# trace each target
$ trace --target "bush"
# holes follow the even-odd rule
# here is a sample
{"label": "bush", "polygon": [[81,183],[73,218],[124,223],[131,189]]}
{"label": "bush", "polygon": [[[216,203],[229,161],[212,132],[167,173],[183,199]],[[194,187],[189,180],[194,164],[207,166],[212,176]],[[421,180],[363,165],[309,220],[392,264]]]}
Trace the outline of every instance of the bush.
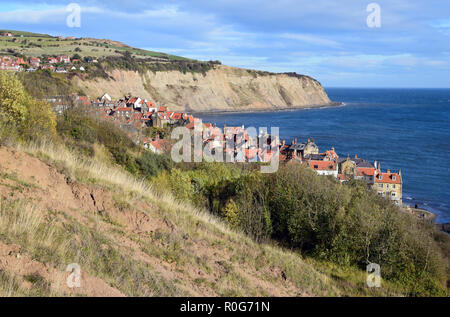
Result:
{"label": "bush", "polygon": [[270,192],[267,203],[272,216],[274,234],[275,238],[314,257],[331,261],[345,266],[357,266],[364,270],[368,263],[377,263],[382,267],[382,278],[400,283],[412,295],[445,295],[446,269],[447,265],[443,259],[444,255],[434,240],[437,233],[433,227],[400,210],[389,201],[377,195],[364,183],[356,181],[343,185],[333,179],[318,176],[312,171],[304,167],[294,166],[284,166],[276,173],[269,175],[267,185]]}
{"label": "bush", "polygon": [[164,154],[159,155],[152,152],[146,151],[136,160],[139,170],[141,174],[148,178],[158,175],[161,171],[165,170],[169,170],[173,167],[173,162],[170,157]]}
{"label": "bush", "polygon": [[112,123],[96,119],[86,114],[80,109],[76,107],[72,107],[57,119],[57,129],[60,134],[66,138],[68,142],[68,146],[84,154],[91,155],[95,154],[91,146],[96,143],[104,146],[112,155],[116,163],[124,167],[130,172],[134,174],[138,173],[138,167],[134,158],[130,151],[136,150],[136,146],[126,134]]}
{"label": "bush", "polygon": [[183,200],[188,199],[197,206],[206,208],[219,215],[233,227],[241,230],[257,241],[264,241],[271,238],[304,254],[320,260],[329,261],[345,267],[358,267],[364,271],[368,263],[376,263],[381,266],[382,278],[397,283],[408,295],[446,295],[447,265],[450,239],[436,231],[432,226],[402,211],[390,201],[378,196],[364,182],[354,181],[344,185],[330,177],[320,176],[308,168],[297,164],[282,165],[277,173],[266,175],[254,170],[249,164],[241,165],[229,165],[217,163],[203,163],[186,171],[175,169],[168,175],[163,176],[177,197]]}

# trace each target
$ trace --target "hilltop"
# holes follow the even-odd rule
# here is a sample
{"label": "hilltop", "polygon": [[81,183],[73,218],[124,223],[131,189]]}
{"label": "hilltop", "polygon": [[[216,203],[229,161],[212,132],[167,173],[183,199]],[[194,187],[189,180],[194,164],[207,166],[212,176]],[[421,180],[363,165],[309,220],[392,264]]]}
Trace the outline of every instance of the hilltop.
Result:
{"label": "hilltop", "polygon": [[[199,61],[168,54],[138,49],[116,41],[87,38],[62,38],[25,32],[9,31],[14,37],[0,36],[0,55],[11,55],[23,57],[38,57],[44,60],[61,55],[66,55],[77,60],[74,70],[63,64],[58,66],[66,68],[67,74],[61,74],[36,72],[22,74],[21,79],[30,93],[39,98],[59,92],[70,93],[77,93],[95,98],[107,93],[117,99],[129,94],[141,96],[158,104],[169,105],[173,110],[196,111],[243,111],[270,110],[330,105],[330,100],[320,83],[311,77],[294,73],[276,73],[225,66],[218,61]],[[86,71],[80,72],[80,66]]]}
{"label": "hilltop", "polygon": [[159,60],[190,60],[182,57],[164,53],[145,50],[131,47],[123,43],[106,39],[83,38],[65,37],[61,37],[29,32],[6,30],[0,30],[0,34],[5,33],[11,33],[13,37],[0,37],[0,54],[12,52],[7,50],[13,50],[17,53],[22,54],[27,56],[40,57],[47,55],[67,55],[71,56],[77,53],[81,56],[101,57],[116,56],[122,56],[123,53],[128,52],[133,56],[143,58],[148,57],[152,57]]}

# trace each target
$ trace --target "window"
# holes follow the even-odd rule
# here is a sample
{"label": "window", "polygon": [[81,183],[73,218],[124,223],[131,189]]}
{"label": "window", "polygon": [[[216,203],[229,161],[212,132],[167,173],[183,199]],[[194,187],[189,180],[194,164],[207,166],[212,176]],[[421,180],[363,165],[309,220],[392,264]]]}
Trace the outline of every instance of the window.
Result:
{"label": "window", "polygon": [[314,165],[314,169],[318,169],[318,165]]}
{"label": "window", "polygon": [[379,184],[378,186],[379,188],[383,188],[383,184]]}
{"label": "window", "polygon": [[395,189],[396,187],[396,185],[392,185],[392,188]]}
{"label": "window", "polygon": [[392,177],[393,181],[396,181],[396,176],[394,174]]}
{"label": "window", "polygon": [[391,194],[392,197],[395,197],[396,195],[395,191],[394,193],[393,191]]}

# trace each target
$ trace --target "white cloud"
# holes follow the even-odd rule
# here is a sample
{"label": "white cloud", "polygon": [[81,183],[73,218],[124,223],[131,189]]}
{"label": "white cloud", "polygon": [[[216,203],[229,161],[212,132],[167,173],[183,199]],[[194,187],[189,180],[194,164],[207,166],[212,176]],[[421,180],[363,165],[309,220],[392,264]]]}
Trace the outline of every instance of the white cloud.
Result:
{"label": "white cloud", "polygon": [[[61,7],[49,6],[44,6],[46,7],[37,8],[33,10],[27,9],[19,9],[10,11],[6,11],[0,12],[0,21],[3,23],[16,23],[33,24],[55,22],[59,22],[66,18],[70,13],[65,6]],[[106,11],[97,7],[81,7],[81,13],[103,13]]]}
{"label": "white cloud", "polygon": [[324,46],[337,48],[341,46],[341,44],[333,40],[328,39],[320,37],[313,35],[306,34],[290,33],[285,33],[280,35],[280,37],[287,39],[289,39],[304,42],[310,44],[321,46]]}

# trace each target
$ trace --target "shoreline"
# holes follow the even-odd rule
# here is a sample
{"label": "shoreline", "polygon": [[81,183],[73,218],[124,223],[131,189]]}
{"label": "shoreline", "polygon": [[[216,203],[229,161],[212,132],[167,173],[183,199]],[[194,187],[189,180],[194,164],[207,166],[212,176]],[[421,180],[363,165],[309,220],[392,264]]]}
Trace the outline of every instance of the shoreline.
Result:
{"label": "shoreline", "polygon": [[450,222],[441,222],[443,223],[436,222],[437,216],[434,212],[428,210],[423,208],[417,208],[404,204],[406,205],[401,207],[404,212],[410,213],[415,216],[419,219],[423,221],[426,221],[432,224],[438,231],[450,234]]}
{"label": "shoreline", "polygon": [[343,106],[346,104],[343,102],[331,102],[327,104],[315,104],[304,106],[285,107],[269,108],[256,108],[241,110],[234,109],[230,110],[218,109],[213,109],[205,111],[190,111],[184,110],[193,115],[199,115],[203,114],[207,115],[216,114],[220,115],[221,114],[228,114],[249,113],[272,112],[292,111],[299,110],[318,109],[322,108],[335,107]]}

